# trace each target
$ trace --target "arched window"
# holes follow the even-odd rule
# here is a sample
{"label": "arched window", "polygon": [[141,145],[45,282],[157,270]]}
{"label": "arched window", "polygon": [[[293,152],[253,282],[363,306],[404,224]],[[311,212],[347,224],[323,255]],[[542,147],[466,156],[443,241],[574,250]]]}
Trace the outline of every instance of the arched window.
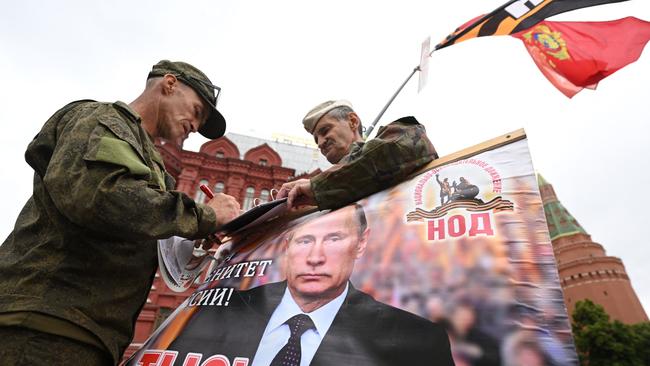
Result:
{"label": "arched window", "polygon": [[244,198],[243,205],[242,205],[244,210],[249,210],[253,205],[255,191],[254,187],[251,186],[246,189],[245,197]]}
{"label": "arched window", "polygon": [[265,203],[269,201],[269,190],[265,189],[262,189],[260,193],[259,199],[260,203]]}
{"label": "arched window", "polygon": [[206,196],[204,192],[199,188],[202,185],[208,185],[208,181],[204,179],[202,179],[197,187],[194,200],[198,203],[204,203],[206,198]]}
{"label": "arched window", "polygon": [[222,193],[225,189],[225,184],[222,182],[217,182],[214,187],[214,193]]}

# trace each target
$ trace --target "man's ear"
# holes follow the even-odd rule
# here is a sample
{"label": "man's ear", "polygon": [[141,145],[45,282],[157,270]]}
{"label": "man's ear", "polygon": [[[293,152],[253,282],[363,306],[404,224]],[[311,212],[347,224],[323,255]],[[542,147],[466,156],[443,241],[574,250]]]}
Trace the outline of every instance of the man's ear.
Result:
{"label": "man's ear", "polygon": [[171,95],[176,87],[176,84],[178,80],[175,75],[171,74],[165,74],[163,78],[163,82],[162,85],[163,90],[162,90],[165,95]]}
{"label": "man's ear", "polygon": [[289,246],[291,239],[292,234],[285,234],[280,243],[280,251],[281,255],[279,257],[280,266],[279,267],[282,275],[286,280],[287,267],[289,262],[287,258]]}
{"label": "man's ear", "polygon": [[348,115],[348,119],[350,128],[356,133],[358,130],[360,122],[361,123],[360,119],[356,113],[357,112],[350,112]]}
{"label": "man's ear", "polygon": [[365,252],[367,246],[370,229],[366,228],[359,238],[357,248],[356,247],[355,259],[358,259],[362,257]]}

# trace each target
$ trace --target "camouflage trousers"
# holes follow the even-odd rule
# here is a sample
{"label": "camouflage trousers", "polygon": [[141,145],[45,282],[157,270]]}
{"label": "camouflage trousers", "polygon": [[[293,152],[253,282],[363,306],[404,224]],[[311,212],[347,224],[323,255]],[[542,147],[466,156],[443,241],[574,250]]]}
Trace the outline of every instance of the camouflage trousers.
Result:
{"label": "camouflage trousers", "polygon": [[70,365],[107,366],[113,364],[111,356],[106,352],[95,347],[69,338],[54,335],[20,327],[8,326],[10,327],[0,327],[0,366],[47,366]]}

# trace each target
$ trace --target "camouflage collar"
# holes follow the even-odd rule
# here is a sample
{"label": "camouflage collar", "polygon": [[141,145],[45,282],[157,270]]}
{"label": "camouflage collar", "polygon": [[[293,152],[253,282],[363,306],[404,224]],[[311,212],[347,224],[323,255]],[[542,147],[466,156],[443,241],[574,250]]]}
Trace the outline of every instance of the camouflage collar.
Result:
{"label": "camouflage collar", "polygon": [[359,158],[359,157],[362,153],[362,150],[365,143],[364,141],[355,141],[350,145],[350,149],[347,155],[342,158],[337,164],[347,164]]}
{"label": "camouflage collar", "polygon": [[141,123],[142,120],[140,115],[127,104],[121,101],[117,101],[113,104],[121,110],[125,112],[132,120],[136,122]]}

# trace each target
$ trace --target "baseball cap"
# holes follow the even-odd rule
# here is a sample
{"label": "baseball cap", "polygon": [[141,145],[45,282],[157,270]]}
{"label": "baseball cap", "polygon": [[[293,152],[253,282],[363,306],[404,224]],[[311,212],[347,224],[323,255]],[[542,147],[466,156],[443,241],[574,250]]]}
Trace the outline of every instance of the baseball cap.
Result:
{"label": "baseball cap", "polygon": [[[166,74],[171,74],[176,76],[181,81],[192,88],[211,108],[209,117],[203,125],[198,131],[203,136],[210,139],[215,139],[221,137],[225,133],[226,125],[226,121],[216,107],[220,90],[218,86],[214,85],[206,75],[197,68],[187,63],[178,61],[162,60],[153,66],[152,69],[148,75],[147,79],[154,77],[160,77]],[[215,89],[217,92],[215,96]]]}
{"label": "baseball cap", "polygon": [[318,121],[326,114],[330,111],[336,108],[345,106],[346,107],[352,108],[352,104],[346,100],[329,100],[318,105],[312,109],[307,113],[303,119],[303,125],[306,130],[312,135]]}

